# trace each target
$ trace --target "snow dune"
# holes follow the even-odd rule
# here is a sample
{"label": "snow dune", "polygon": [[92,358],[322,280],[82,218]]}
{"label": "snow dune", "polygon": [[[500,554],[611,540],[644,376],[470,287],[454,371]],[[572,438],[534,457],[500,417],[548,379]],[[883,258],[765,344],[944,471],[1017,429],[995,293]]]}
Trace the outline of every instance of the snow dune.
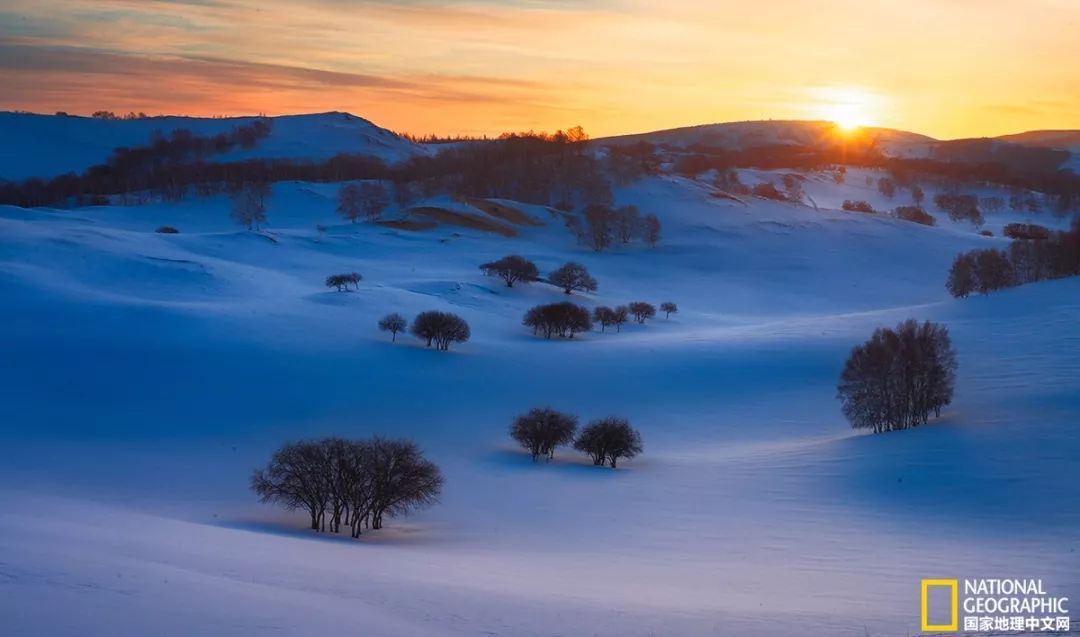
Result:
{"label": "snow dune", "polygon": [[[544,208],[520,207],[541,226],[517,225],[515,238],[447,225],[419,233],[333,219],[333,186],[278,184],[263,234],[236,232],[223,197],[138,207],[43,211],[0,208],[0,291],[6,306],[0,338],[4,445],[0,446],[0,623],[17,635],[306,635],[353,630],[374,635],[910,635],[918,629],[918,579],[933,577],[1040,577],[1061,595],[1080,596],[1076,462],[1080,408],[1080,280],[1053,281],[960,301],[948,299],[941,282],[956,251],[1005,242],[953,224],[935,228],[828,209],[830,199],[865,198],[854,173],[843,187],[811,175],[807,188],[822,210],[751,200],[745,205],[719,199],[683,179],[653,178],[617,192],[617,200],[660,215],[666,238],[655,250],[632,244],[601,255],[585,251]],[[357,437],[374,433],[413,437],[447,474],[442,504],[357,541],[308,534],[299,518],[255,504],[246,478],[282,440],[333,434]],[[876,328],[910,317],[949,324],[961,360],[957,399],[938,423],[881,437],[852,434],[840,414],[834,384],[848,350]],[[526,255],[546,272],[570,259],[586,264],[601,284],[598,293],[573,298],[585,304],[675,300],[683,311],[616,334],[591,333],[572,342],[535,340],[519,323],[525,308],[565,297],[543,283],[509,289],[478,271],[477,264],[510,253]],[[598,470],[566,450],[552,464],[534,465],[509,444],[505,431],[513,415],[545,403],[588,419],[615,413],[628,417],[643,433],[646,454],[616,471]],[[474,339],[446,354],[427,351],[407,338],[395,345],[374,328],[381,314],[448,308],[471,322]],[[321,279],[338,270],[364,273],[358,292],[326,292]],[[152,233],[165,222],[182,230],[177,236]]]}

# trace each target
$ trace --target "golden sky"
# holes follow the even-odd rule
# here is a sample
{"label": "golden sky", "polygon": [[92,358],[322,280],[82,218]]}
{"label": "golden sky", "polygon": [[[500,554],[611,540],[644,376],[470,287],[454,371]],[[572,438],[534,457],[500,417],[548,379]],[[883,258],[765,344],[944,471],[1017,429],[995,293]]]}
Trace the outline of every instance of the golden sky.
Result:
{"label": "golden sky", "polygon": [[829,119],[899,128],[943,138],[1005,134],[1033,129],[1080,128],[1080,0],[829,0],[692,1],[688,0],[402,0],[0,0],[0,108],[85,113],[100,109],[205,115],[350,111],[396,131],[473,134],[582,125],[594,136],[748,119]]}

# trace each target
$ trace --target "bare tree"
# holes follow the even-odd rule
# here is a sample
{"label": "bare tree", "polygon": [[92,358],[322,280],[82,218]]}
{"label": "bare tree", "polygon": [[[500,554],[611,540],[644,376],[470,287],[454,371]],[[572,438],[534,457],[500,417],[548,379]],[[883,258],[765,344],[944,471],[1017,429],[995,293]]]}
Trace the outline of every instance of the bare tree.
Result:
{"label": "bare tree", "polygon": [[569,262],[552,272],[549,276],[549,282],[562,288],[565,293],[569,295],[574,291],[595,291],[597,288],[596,280],[590,276],[587,270],[583,265],[573,262]]}
{"label": "bare tree", "polygon": [[303,508],[310,514],[311,530],[325,530],[325,516],[330,498],[330,491],[327,459],[322,446],[317,442],[298,442],[285,444],[274,453],[266,468],[257,470],[252,474],[251,487],[263,502],[275,502],[290,510]]}
{"label": "bare tree", "polygon": [[911,194],[912,200],[916,206],[921,207],[925,198],[925,194],[921,187],[917,185],[913,185],[911,189]]}
{"label": "bare tree", "polygon": [[393,440],[376,437],[368,443],[366,474],[370,485],[371,500],[370,513],[372,529],[382,529],[384,516],[394,517],[437,502],[444,481],[441,472],[435,464],[425,459],[417,446],[408,440]]}
{"label": "bare tree", "polygon": [[378,324],[378,328],[382,331],[387,331],[392,333],[392,342],[396,342],[396,334],[405,330],[407,325],[407,320],[400,314],[394,312],[383,317]]}
{"label": "bare tree", "polygon": [[265,181],[249,181],[244,183],[232,194],[232,217],[239,224],[249,230],[259,229],[260,225],[266,221],[266,201],[271,193],[270,184]]}
{"label": "bare tree", "polygon": [[609,247],[613,240],[616,215],[607,205],[597,204],[591,204],[584,209],[584,230],[587,243],[595,252],[600,252]]}
{"label": "bare tree", "polygon": [[964,298],[977,288],[977,280],[975,276],[975,265],[973,257],[967,253],[961,253],[956,256],[950,270],[946,284],[946,288],[953,297]]}
{"label": "bare tree", "polygon": [[640,434],[630,426],[626,419],[617,417],[608,417],[590,422],[581,432],[574,443],[574,448],[589,455],[595,465],[609,464],[611,468],[616,468],[619,458],[632,458],[644,451]]}
{"label": "bare tree", "polygon": [[661,225],[659,219],[654,214],[650,214],[643,217],[642,228],[642,237],[644,241],[652,247],[654,247],[661,241]]}
{"label": "bare tree", "polygon": [[993,249],[974,250],[974,268],[977,285],[976,289],[983,294],[1013,286],[1013,269],[1007,255],[1002,251]]}
{"label": "bare tree", "polygon": [[613,227],[618,239],[624,244],[628,243],[639,233],[639,229],[643,221],[639,211],[636,206],[629,205],[620,207],[614,210],[613,219]]}
{"label": "bare tree", "polygon": [[598,306],[593,309],[592,317],[593,321],[601,325],[602,332],[606,330],[606,327],[611,326],[616,324],[616,316],[615,312],[612,308],[605,306]]}
{"label": "bare tree", "polygon": [[507,287],[513,287],[514,283],[520,281],[527,283],[536,280],[539,276],[539,271],[534,263],[518,255],[510,255],[495,261],[483,264],[479,267],[487,276],[498,276],[503,279]]}
{"label": "bare tree", "polygon": [[671,314],[678,313],[678,308],[676,304],[672,302],[663,302],[660,306],[660,311],[665,312],[665,318],[669,319]]}
{"label": "bare tree", "polygon": [[336,211],[342,217],[354,223],[362,216],[361,193],[360,187],[356,184],[349,183],[340,187],[337,194],[337,204]]}
{"label": "bare tree", "polygon": [[877,182],[878,191],[888,199],[892,199],[895,195],[896,191],[896,183],[892,178],[882,177]]}
{"label": "bare tree", "polygon": [[515,418],[510,428],[510,436],[529,452],[534,463],[543,455],[549,460],[553,458],[554,450],[558,447],[573,441],[578,419],[572,415],[559,412],[549,408],[535,408],[526,413]]}
{"label": "bare tree", "polygon": [[383,185],[377,182],[365,182],[359,186],[359,192],[360,204],[365,215],[372,220],[378,217],[389,204],[389,198]]}
{"label": "bare tree", "polygon": [[444,351],[448,350],[451,343],[462,343],[468,341],[471,335],[471,331],[466,321],[455,314],[437,311],[425,311],[415,317],[409,331],[419,339],[424,340],[429,347],[434,343],[437,349]]}
{"label": "bare tree", "polygon": [[617,332],[621,332],[621,326],[629,321],[629,311],[628,307],[624,305],[614,307],[613,311],[612,322],[617,327]]}
{"label": "bare tree", "polygon": [[632,302],[627,306],[630,312],[639,324],[643,324],[646,320],[655,316],[656,312],[655,306],[646,302]]}

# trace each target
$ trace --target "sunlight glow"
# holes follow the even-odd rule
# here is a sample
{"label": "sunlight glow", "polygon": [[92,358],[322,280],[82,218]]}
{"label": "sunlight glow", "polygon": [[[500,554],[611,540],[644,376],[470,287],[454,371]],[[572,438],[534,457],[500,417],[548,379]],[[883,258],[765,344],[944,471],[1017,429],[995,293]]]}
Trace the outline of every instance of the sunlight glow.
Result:
{"label": "sunlight glow", "polygon": [[866,126],[874,125],[880,116],[882,98],[859,87],[828,87],[814,90],[810,92],[817,102],[812,108],[816,117],[833,122],[844,132],[851,132]]}

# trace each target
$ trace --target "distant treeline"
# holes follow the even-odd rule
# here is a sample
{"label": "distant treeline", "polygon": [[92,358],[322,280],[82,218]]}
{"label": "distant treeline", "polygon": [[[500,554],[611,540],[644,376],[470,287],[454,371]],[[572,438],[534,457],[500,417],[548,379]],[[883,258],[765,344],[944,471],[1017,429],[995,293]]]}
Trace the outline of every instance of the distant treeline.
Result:
{"label": "distant treeline", "polygon": [[1051,232],[1042,227],[1029,224],[1010,224],[1006,234],[1021,237],[1013,240],[1006,251],[990,248],[974,250],[957,255],[951,268],[946,283],[947,290],[955,297],[964,297],[976,292],[985,294],[993,291],[1048,279],[1062,278],[1080,275],[1080,221],[1076,221],[1070,230],[1065,232]]}
{"label": "distant treeline", "polygon": [[32,178],[22,182],[0,184],[0,203],[26,207],[107,204],[110,196],[137,193],[143,198],[154,196],[167,200],[179,200],[191,194],[203,196],[221,192],[234,192],[246,184],[284,181],[335,182],[354,180],[384,180],[393,182],[399,205],[406,205],[419,196],[449,193],[480,197],[495,197],[566,208],[588,203],[610,204],[612,196],[602,160],[583,150],[587,136],[579,129],[549,135],[528,133],[503,135],[500,139],[483,143],[467,143],[448,147],[435,156],[418,156],[391,166],[374,156],[341,154],[320,162],[285,159],[256,159],[232,162],[207,162],[203,158],[237,146],[251,147],[270,132],[269,120],[259,120],[226,134],[203,138],[177,129],[169,137],[157,136],[148,146],[116,149],[104,164],[94,166],[79,174],[70,173],[47,180]]}
{"label": "distant treeline", "polygon": [[[271,119],[260,119],[227,133],[200,137],[183,128],[154,138],[145,146],[116,149],[106,162],[78,174],[70,173],[46,180],[35,178],[15,183],[0,183],[0,203],[26,207],[108,204],[111,196],[134,194],[143,199],[153,196],[174,201],[193,193],[202,196],[235,189],[250,182],[379,180],[394,182],[399,206],[419,197],[446,194],[501,198],[567,209],[583,204],[612,205],[609,179],[625,185],[647,174],[657,174],[672,152],[645,142],[604,148],[588,144],[588,137],[580,127],[554,133],[507,133],[494,140],[436,140],[450,142],[435,156],[417,156],[391,166],[374,156],[342,153],[323,161],[284,159],[257,159],[234,162],[208,162],[205,158],[238,147],[251,148],[270,132]],[[735,150],[695,145],[681,152],[675,162],[675,171],[692,176],[708,170],[728,172],[735,168],[818,170],[855,166],[888,170],[894,188],[925,180],[952,186],[970,183],[991,183],[1050,194],[1057,211],[1071,211],[1080,206],[1080,175],[1056,169],[1063,161],[1062,151],[1009,146],[996,150],[977,141],[946,145],[949,160],[892,158],[883,156],[872,143],[807,146],[775,144]]]}
{"label": "distant treeline", "polygon": [[263,118],[225,132],[210,136],[199,136],[184,128],[175,129],[168,137],[159,132],[153,133],[149,144],[144,146],[116,148],[103,164],[94,165],[81,174],[69,173],[49,179],[31,178],[19,183],[0,183],[0,203],[28,207],[75,203],[107,203],[101,199],[108,195],[154,189],[167,197],[175,195],[177,189],[209,180],[225,180],[265,172],[264,166],[249,166],[232,171],[221,168],[229,164],[207,164],[201,161],[205,157],[226,152],[235,148],[252,148],[271,132],[272,120]]}
{"label": "distant treeline", "polygon": [[[1056,206],[1065,210],[1073,210],[1080,201],[1080,174],[1058,169],[1070,155],[1065,151],[1012,145],[994,150],[984,144],[987,140],[966,140],[962,143],[950,142],[939,147],[937,158],[904,158],[883,156],[872,144],[842,144],[818,146],[805,146],[782,144],[766,145],[742,149],[730,149],[691,145],[676,162],[675,169],[681,174],[696,175],[709,170],[722,172],[737,168],[813,170],[823,170],[838,166],[851,166],[888,170],[898,185],[907,185],[920,179],[949,185],[990,183],[1041,192],[1056,196]],[[649,144],[641,143],[631,151],[623,148],[622,153],[632,152],[640,157],[656,152]]]}

